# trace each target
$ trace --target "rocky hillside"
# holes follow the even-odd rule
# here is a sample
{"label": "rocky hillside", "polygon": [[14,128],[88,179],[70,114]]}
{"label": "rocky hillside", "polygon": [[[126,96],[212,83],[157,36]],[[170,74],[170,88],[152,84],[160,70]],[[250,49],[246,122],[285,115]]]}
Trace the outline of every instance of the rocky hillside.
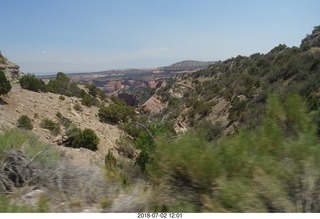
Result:
{"label": "rocky hillside", "polygon": [[[207,68],[190,74],[178,74],[166,80],[150,92],[151,97],[139,110],[128,106],[124,101],[113,96],[106,100],[99,95],[95,85],[90,84],[81,90],[62,73],[58,73],[56,79],[43,86],[43,93],[25,90],[15,83],[8,95],[1,96],[0,115],[0,190],[6,192],[9,202],[0,195],[0,211],[12,211],[14,204],[25,204],[33,206],[36,211],[63,212],[320,212],[320,177],[318,173],[320,148],[320,47],[311,43],[303,44],[299,47],[288,47],[282,43],[265,54],[256,53],[248,57],[239,56],[211,65]],[[100,140],[97,151],[64,147],[65,138],[79,136],[81,143],[83,133],[77,129],[69,135],[63,126],[56,134],[43,128],[44,119],[62,123],[61,117],[82,129],[88,128],[94,130]],[[32,132],[6,131],[17,126],[17,120],[22,115],[29,116],[33,125]],[[318,31],[316,27],[312,34],[301,42],[316,42]],[[80,103],[91,103],[91,107],[81,106]],[[83,98],[70,97],[74,93]],[[60,92],[60,95],[46,92]]]}
{"label": "rocky hillside", "polygon": [[[116,142],[119,137],[121,132],[117,127],[100,122],[98,116],[98,107],[88,107],[82,106],[82,111],[77,111],[73,108],[76,104],[81,102],[81,98],[71,97],[67,97],[63,100],[59,99],[60,95],[51,93],[39,93],[30,91],[23,89],[18,85],[14,85],[12,89],[7,96],[3,97],[4,104],[0,105],[0,131],[17,127],[17,120],[22,115],[26,115],[33,120],[32,121],[34,127],[32,131],[41,141],[53,144],[60,150],[65,152],[77,165],[101,166],[104,160],[104,156],[107,154],[109,149],[114,149],[116,146]],[[41,127],[41,121],[46,118],[58,123],[59,118],[55,115],[59,112],[81,129],[89,128],[95,131],[100,139],[100,143],[96,152],[91,151],[87,149],[75,149],[62,146],[58,144],[65,136],[59,134],[55,135],[48,130]],[[64,133],[63,129],[60,133]]]}
{"label": "rocky hillside", "polygon": [[1,54],[1,51],[0,54],[0,70],[3,70],[9,80],[10,79],[12,81],[17,82],[19,79],[23,74],[24,73],[20,71],[20,67],[17,65],[8,60],[6,57]]}
{"label": "rocky hillside", "polygon": [[[94,106],[88,107],[81,104],[82,98],[64,96],[59,94],[30,91],[22,88],[16,83],[12,83],[12,90],[6,95],[1,95],[0,113],[0,193],[10,194],[14,192],[14,197],[0,195],[0,212],[106,212],[112,212],[123,211],[123,203],[127,202],[128,212],[134,205],[134,199],[139,202],[139,198],[124,193],[118,183],[127,175],[121,175],[122,171],[116,172],[106,176],[106,169],[105,164],[107,155],[112,155],[112,158],[121,163],[122,168],[130,170],[132,174],[135,169],[133,160],[120,155],[118,142],[123,132],[116,126],[101,122],[98,116],[99,108]],[[88,149],[67,147],[64,143],[70,138],[68,131],[77,130],[92,129],[99,139],[98,149],[93,151]],[[18,121],[23,115],[31,119],[32,129],[28,131],[18,128]],[[50,121],[54,124],[60,124],[58,131],[43,127],[44,120]],[[64,126],[62,121],[73,125]],[[131,149],[131,153],[134,157],[135,149]],[[140,189],[132,191],[136,193]]]}
{"label": "rocky hillside", "polygon": [[[210,65],[207,69],[198,71],[192,74],[178,75],[165,83],[157,90],[152,98],[161,100],[159,107],[149,106],[155,108],[162,109],[158,116],[161,118],[166,118],[170,121],[175,121],[174,127],[177,132],[184,131],[193,127],[198,123],[202,121],[209,121],[224,134],[233,133],[240,128],[253,128],[261,122],[261,117],[264,113],[267,96],[271,93],[275,93],[283,97],[295,93],[303,96],[309,104],[310,110],[317,110],[320,102],[319,95],[320,91],[318,85],[320,82],[319,74],[320,66],[320,49],[318,44],[319,38],[319,27],[315,27],[312,33],[302,40],[301,48],[295,47],[290,48],[283,44],[278,45],[266,54],[255,53],[248,57],[240,56]],[[151,101],[147,101],[144,105],[146,109]],[[160,106],[169,106],[164,108]],[[318,121],[320,117],[315,118]]]}
{"label": "rocky hillside", "polygon": [[301,47],[309,48],[312,47],[320,47],[320,26],[316,26],[312,32],[312,34],[307,35],[307,37],[302,40],[300,48]]}

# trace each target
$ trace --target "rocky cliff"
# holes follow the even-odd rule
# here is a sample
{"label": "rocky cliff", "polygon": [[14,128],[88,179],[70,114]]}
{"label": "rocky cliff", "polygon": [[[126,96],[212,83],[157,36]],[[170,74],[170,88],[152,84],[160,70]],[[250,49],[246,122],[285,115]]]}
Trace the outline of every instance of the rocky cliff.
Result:
{"label": "rocky cliff", "polygon": [[0,51],[0,70],[3,70],[8,79],[12,81],[18,81],[19,79],[24,73],[20,71],[20,67],[16,64],[11,62],[4,56],[3,56]]}

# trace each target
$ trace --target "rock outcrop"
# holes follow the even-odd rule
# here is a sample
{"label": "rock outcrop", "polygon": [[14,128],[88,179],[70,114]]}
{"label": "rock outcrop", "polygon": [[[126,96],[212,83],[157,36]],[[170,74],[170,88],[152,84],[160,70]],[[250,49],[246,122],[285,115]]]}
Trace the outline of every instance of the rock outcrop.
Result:
{"label": "rock outcrop", "polygon": [[142,107],[145,112],[150,112],[148,113],[154,114],[158,113],[162,110],[167,107],[167,104],[162,103],[160,99],[159,99],[154,96],[153,96],[145,102],[142,106]]}
{"label": "rock outcrop", "polygon": [[24,73],[20,71],[20,67],[16,64],[11,62],[4,56],[3,56],[0,51],[0,70],[4,71],[5,74],[8,79],[9,80],[15,82],[19,80],[23,75]]}
{"label": "rock outcrop", "polygon": [[312,30],[312,34],[307,35],[302,41],[301,43],[301,47],[320,47],[320,24],[319,26],[315,26],[313,32]]}

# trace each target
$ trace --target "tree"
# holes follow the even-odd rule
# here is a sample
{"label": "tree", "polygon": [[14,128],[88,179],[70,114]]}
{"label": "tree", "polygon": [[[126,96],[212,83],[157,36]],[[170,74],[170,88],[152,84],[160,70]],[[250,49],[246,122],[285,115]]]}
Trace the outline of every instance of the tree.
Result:
{"label": "tree", "polygon": [[56,76],[56,80],[62,82],[69,83],[70,81],[70,80],[67,75],[62,72],[58,72]]}
{"label": "tree", "polygon": [[6,77],[3,71],[0,70],[0,95],[5,94],[6,94],[10,91],[12,87],[9,80]]}
{"label": "tree", "polygon": [[82,90],[79,88],[77,83],[71,82],[67,75],[61,72],[57,73],[55,80],[50,80],[47,86],[48,91],[54,93],[60,94],[68,96],[72,96],[81,97],[82,94]]}
{"label": "tree", "polygon": [[95,98],[83,90],[82,91],[82,95],[81,93],[82,98],[81,103],[86,106],[90,107],[97,104],[97,102],[96,98]]}
{"label": "tree", "polygon": [[66,94],[67,90],[68,91],[70,80],[64,73],[60,72],[58,74],[57,72],[56,79],[54,80],[50,80],[47,86],[48,87],[48,91],[53,93]]}
{"label": "tree", "polygon": [[98,92],[98,88],[95,84],[91,83],[90,83],[85,86],[88,88],[89,92],[89,94],[95,97],[96,97]]}
{"label": "tree", "polygon": [[103,122],[108,122],[114,124],[116,124],[122,121],[126,118],[124,112],[124,110],[120,107],[122,106],[112,103],[108,106],[105,106],[100,108],[99,110],[99,114],[98,114],[100,118]]}
{"label": "tree", "polygon": [[125,122],[134,117],[135,113],[134,108],[127,105],[124,101],[124,100],[117,98],[113,95],[111,98],[113,102],[114,103],[110,103],[110,105],[100,107],[98,114],[102,122],[109,122],[113,124],[117,124],[120,122]]}
{"label": "tree", "polygon": [[37,92],[40,91],[46,92],[47,90],[45,83],[40,79],[36,78],[35,75],[31,74],[26,74],[28,75],[24,75],[19,81],[20,84],[23,89],[25,89]]}

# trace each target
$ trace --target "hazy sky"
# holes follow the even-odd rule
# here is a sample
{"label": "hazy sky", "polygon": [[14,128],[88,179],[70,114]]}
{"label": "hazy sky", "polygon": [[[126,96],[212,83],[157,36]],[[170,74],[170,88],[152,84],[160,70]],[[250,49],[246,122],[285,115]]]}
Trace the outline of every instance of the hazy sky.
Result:
{"label": "hazy sky", "polygon": [[239,55],[249,55],[256,52],[265,53],[280,43],[284,43],[290,46],[299,46],[302,38],[312,31],[314,26],[320,25],[320,0],[0,0],[0,49],[5,56],[19,65],[22,71],[31,73],[46,72],[71,72],[98,71],[116,68],[139,67],[157,67],[171,64],[178,61],[187,60],[194,60],[211,61],[222,60]]}

